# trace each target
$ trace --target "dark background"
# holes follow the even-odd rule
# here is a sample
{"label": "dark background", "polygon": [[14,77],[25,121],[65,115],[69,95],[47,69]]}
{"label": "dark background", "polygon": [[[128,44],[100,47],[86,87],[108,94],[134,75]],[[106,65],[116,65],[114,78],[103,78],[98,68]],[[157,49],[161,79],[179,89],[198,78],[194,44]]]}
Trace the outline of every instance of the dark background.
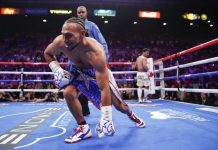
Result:
{"label": "dark background", "polygon": [[[59,33],[62,25],[65,20],[71,16],[76,16],[76,9],[79,5],[83,5],[87,7],[89,15],[88,14],[88,19],[96,23],[104,34],[105,35],[112,32],[123,34],[132,34],[137,33],[150,35],[148,34],[169,34],[173,36],[182,35],[186,36],[189,35],[194,35],[197,37],[209,36],[207,37],[217,37],[217,25],[218,19],[217,15],[218,5],[216,1],[212,0],[142,0],[9,0],[0,1],[0,6],[3,7],[26,8],[37,8],[60,9],[69,9],[73,11],[73,14],[69,15],[31,15],[27,16],[23,15],[9,16],[0,16],[1,27],[0,30],[1,33],[8,32],[42,32],[46,33],[55,32]],[[201,14],[206,13],[209,19],[213,25],[213,28],[209,27],[209,22],[200,20],[190,21],[182,19],[182,14],[188,12]],[[93,9],[114,9],[118,12],[116,17],[106,17],[104,18],[93,16]],[[138,17],[138,10],[155,11],[161,11],[161,19],[142,19]],[[135,20],[139,23],[136,25],[132,24]],[[41,22],[43,19],[47,19],[46,23]],[[105,24],[104,20],[108,20],[109,24]],[[167,22],[167,26],[162,25],[163,22]],[[190,22],[194,22],[194,26],[189,25]]]}

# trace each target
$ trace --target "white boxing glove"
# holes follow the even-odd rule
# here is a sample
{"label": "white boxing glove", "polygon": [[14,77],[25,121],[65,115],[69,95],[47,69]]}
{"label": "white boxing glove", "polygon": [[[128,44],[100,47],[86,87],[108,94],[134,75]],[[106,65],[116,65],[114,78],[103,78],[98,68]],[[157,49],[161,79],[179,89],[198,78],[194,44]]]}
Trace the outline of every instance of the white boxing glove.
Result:
{"label": "white boxing glove", "polygon": [[112,121],[101,119],[99,123],[96,125],[96,129],[95,130],[98,137],[101,138],[105,136],[113,136],[115,132],[114,126]]}
{"label": "white boxing glove", "polygon": [[101,138],[105,136],[113,136],[115,132],[114,126],[112,120],[112,110],[111,106],[103,106],[101,107],[102,115],[100,121],[97,125],[95,130],[98,137]]}
{"label": "white boxing glove", "polygon": [[54,74],[55,85],[60,89],[61,89],[70,83],[71,79],[71,77],[72,77],[70,73],[62,68],[61,68],[60,64],[56,61],[53,61],[49,63],[49,66],[52,71]]}

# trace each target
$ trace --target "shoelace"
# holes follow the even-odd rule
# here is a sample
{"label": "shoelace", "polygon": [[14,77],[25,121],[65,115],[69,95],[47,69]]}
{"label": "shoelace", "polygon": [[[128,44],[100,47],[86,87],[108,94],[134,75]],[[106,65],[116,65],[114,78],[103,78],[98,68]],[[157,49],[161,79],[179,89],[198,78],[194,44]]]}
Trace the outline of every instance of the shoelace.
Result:
{"label": "shoelace", "polygon": [[137,123],[141,123],[141,121],[133,114],[130,116],[129,116],[131,120],[132,120]]}
{"label": "shoelace", "polygon": [[82,132],[84,128],[82,127],[84,126],[80,126],[78,127],[73,129],[74,134],[70,137],[73,138],[71,137],[75,136],[81,132]]}

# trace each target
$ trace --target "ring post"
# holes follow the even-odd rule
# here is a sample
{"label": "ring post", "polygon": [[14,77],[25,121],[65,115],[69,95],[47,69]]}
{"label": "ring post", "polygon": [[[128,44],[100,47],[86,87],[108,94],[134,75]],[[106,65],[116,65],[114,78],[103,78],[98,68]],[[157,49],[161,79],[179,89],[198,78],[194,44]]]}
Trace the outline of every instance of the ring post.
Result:
{"label": "ring post", "polygon": [[[163,61],[161,61],[157,64],[159,64],[159,69],[160,71],[159,76],[162,80],[164,78],[164,70],[162,69],[164,69],[163,65]],[[163,80],[160,81],[161,93],[161,99],[164,99],[165,95],[165,89],[164,91],[165,85],[165,84],[164,80]]]}
{"label": "ring post", "polygon": [[24,68],[21,68],[21,74],[20,78],[21,76],[20,85],[20,89],[21,89],[20,94],[19,97],[20,95],[20,99],[22,99],[24,94],[24,83],[23,79],[24,73]]}

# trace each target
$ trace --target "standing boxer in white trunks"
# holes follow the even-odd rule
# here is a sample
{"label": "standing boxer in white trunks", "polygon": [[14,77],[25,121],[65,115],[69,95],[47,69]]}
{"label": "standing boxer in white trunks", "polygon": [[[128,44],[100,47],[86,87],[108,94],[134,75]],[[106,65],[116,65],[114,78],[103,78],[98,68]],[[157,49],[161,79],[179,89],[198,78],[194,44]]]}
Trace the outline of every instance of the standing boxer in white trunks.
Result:
{"label": "standing boxer in white trunks", "polygon": [[[146,101],[147,101],[148,91],[150,90],[148,90],[150,85],[150,81],[148,75],[148,71],[149,69],[147,63],[147,59],[149,55],[150,51],[149,49],[145,48],[142,51],[142,53],[136,60],[135,66],[138,72],[137,73],[137,77],[136,75],[137,80],[137,84],[138,88],[137,91],[139,103]],[[144,98],[142,98],[142,94],[144,88]]]}

